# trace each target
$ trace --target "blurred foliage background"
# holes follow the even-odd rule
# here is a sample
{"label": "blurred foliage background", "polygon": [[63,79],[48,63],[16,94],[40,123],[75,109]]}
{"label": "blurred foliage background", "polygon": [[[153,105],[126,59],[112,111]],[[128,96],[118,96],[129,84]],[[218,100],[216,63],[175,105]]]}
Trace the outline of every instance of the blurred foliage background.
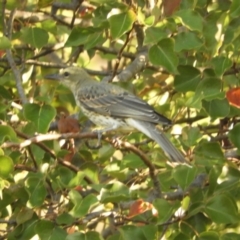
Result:
{"label": "blurred foliage background", "polygon": [[[90,1],[76,0],[2,0],[0,4],[0,196],[0,239],[19,240],[34,239],[65,239],[69,240],[82,239],[96,240],[101,239],[218,239],[227,240],[240,238],[238,207],[240,203],[239,163],[240,135],[239,112],[240,102],[239,78],[240,2],[236,0],[148,0],[94,0]],[[98,137],[91,130],[91,125],[79,110],[69,89],[55,82],[43,79],[46,74],[57,72],[60,68],[74,64],[82,67],[100,81],[111,81],[129,90],[149,103],[158,111],[173,120],[173,126],[164,130],[176,147],[182,151],[192,166],[172,166],[158,145],[136,131],[125,135],[119,133],[104,135],[101,148],[94,148]],[[117,146],[114,140],[116,136],[121,137]]]}

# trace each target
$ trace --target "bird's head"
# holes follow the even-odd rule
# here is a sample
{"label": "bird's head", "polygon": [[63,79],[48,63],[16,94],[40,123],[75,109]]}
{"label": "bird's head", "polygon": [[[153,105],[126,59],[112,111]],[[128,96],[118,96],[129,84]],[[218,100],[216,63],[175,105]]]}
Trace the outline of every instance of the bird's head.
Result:
{"label": "bird's head", "polygon": [[81,85],[81,83],[91,79],[91,78],[85,70],[79,67],[73,66],[65,68],[64,68],[59,71],[59,73],[52,74],[45,76],[46,79],[55,80],[59,81],[64,85],[68,87],[72,90],[74,91],[75,90],[77,86]]}

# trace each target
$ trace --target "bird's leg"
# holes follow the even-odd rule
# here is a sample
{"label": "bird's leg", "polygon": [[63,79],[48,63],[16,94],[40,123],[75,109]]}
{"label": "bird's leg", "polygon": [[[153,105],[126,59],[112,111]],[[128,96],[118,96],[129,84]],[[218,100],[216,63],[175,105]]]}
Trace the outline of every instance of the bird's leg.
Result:
{"label": "bird's leg", "polygon": [[96,131],[98,138],[97,146],[100,147],[101,145],[101,141],[103,133],[103,131],[101,130],[96,130]]}
{"label": "bird's leg", "polygon": [[103,133],[114,130],[119,126],[116,125],[112,125],[111,127],[107,127],[102,129],[97,129],[93,131],[96,132],[98,136],[98,141],[97,145],[98,147],[101,146],[101,141]]}

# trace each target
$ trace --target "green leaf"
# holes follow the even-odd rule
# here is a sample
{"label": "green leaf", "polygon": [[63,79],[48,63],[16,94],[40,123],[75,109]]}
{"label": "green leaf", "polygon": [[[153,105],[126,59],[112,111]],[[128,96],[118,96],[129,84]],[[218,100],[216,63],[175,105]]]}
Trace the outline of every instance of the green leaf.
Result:
{"label": "green leaf", "polygon": [[41,28],[33,27],[35,28],[30,27],[28,28],[24,28],[22,31],[22,35],[21,37],[22,41],[26,43],[31,45],[33,47],[37,48],[41,48],[47,44],[48,43],[48,39],[49,37],[47,31],[46,31]]}
{"label": "green leaf", "polygon": [[77,233],[69,234],[66,238],[66,240],[103,240],[102,236],[97,232],[90,231],[86,233],[75,232]]}
{"label": "green leaf", "polygon": [[188,10],[182,10],[177,12],[176,14],[181,20],[183,25],[184,25],[189,28],[189,29],[194,31],[195,30],[199,32],[201,32],[203,27],[203,20],[201,16],[196,12],[191,9],[186,9]]}
{"label": "green leaf", "polygon": [[34,212],[33,210],[26,207],[27,208],[20,209],[22,210],[18,213],[16,218],[17,224],[21,224],[29,220],[33,217]]}
{"label": "green leaf", "polygon": [[147,28],[145,32],[144,44],[148,45],[149,44],[156,44],[162,39],[167,38],[167,34],[165,29],[161,27],[149,27],[151,28]]}
{"label": "green leaf", "polygon": [[12,95],[9,90],[8,90],[3,86],[0,85],[0,96],[4,98],[4,99],[11,100],[12,99]]}
{"label": "green leaf", "polygon": [[0,157],[0,178],[8,178],[13,171],[14,169],[14,165],[12,159],[10,157],[3,155],[1,156]]}
{"label": "green leaf", "polygon": [[[55,35],[59,34],[58,31],[56,20],[55,22],[53,19],[49,19],[44,21],[41,23],[42,28],[46,31]],[[53,0],[49,0],[51,1]]]}
{"label": "green leaf", "polygon": [[50,221],[42,219],[43,220],[38,221],[37,226],[36,224],[35,230],[38,235],[40,238],[41,239],[50,239],[52,234],[52,232],[54,228],[54,223]]}
{"label": "green leaf", "polygon": [[65,224],[66,225],[71,225],[75,220],[75,218],[73,217],[68,213],[65,212],[57,216],[56,221],[57,224],[61,225]]}
{"label": "green leaf", "polygon": [[206,231],[208,232],[203,232],[199,234],[199,240],[217,240],[221,239],[218,237],[220,237],[218,233],[219,232],[210,231]]}
{"label": "green leaf", "polygon": [[87,162],[81,165],[81,170],[84,171],[85,176],[90,178],[92,182],[98,184],[99,182],[99,168],[96,164],[89,162]]}
{"label": "green leaf", "polygon": [[155,20],[155,15],[154,17],[153,15],[148,17],[144,20],[144,24],[148,26],[152,26],[153,25]]}
{"label": "green leaf", "polygon": [[42,175],[37,173],[38,174],[31,174],[27,179],[25,182],[25,187],[29,195],[29,199],[28,203],[30,207],[38,207],[42,205],[44,201],[47,194],[47,191],[45,186],[43,177]]}
{"label": "green leaf", "polygon": [[182,32],[177,35],[175,39],[175,51],[178,52],[182,51],[183,50],[192,50],[192,49],[196,50],[202,46],[203,44],[201,40],[197,37],[195,33],[191,32]]}
{"label": "green leaf", "polygon": [[107,184],[105,188],[102,188],[100,196],[101,196],[101,201],[102,203],[115,202],[119,202],[125,200],[129,200],[129,191],[128,187],[127,187],[122,183],[115,180],[114,183]]}
{"label": "green leaf", "polygon": [[75,174],[68,168],[62,166],[58,166],[56,169],[55,173],[57,176],[56,175],[57,180],[60,184],[66,188],[66,187],[70,187],[69,185],[73,178],[74,178]]}
{"label": "green leaf", "polygon": [[158,212],[158,224],[164,223],[165,222],[171,217],[174,212],[175,210],[176,212],[176,207],[172,204],[167,201],[168,200],[162,199],[155,199],[153,203],[154,208],[156,208]]}
{"label": "green leaf", "polygon": [[101,147],[98,152],[98,157],[101,162],[103,162],[108,161],[111,156],[112,158],[113,153],[115,152],[115,148],[111,145],[105,145]]}
{"label": "green leaf", "polygon": [[69,47],[83,45],[83,44],[88,47],[85,49],[89,49],[94,46],[98,44],[102,44],[105,40],[103,37],[103,29],[99,28],[95,28],[91,27],[85,28],[77,26],[75,27],[74,27],[67,40],[65,44],[65,47]]}
{"label": "green leaf", "polygon": [[196,91],[196,95],[199,97],[201,95],[204,100],[208,100],[209,101],[216,98],[223,98],[225,94],[220,92],[222,87],[222,83],[220,79],[212,77],[209,77],[202,80],[197,87]]}
{"label": "green leaf", "polygon": [[237,123],[231,131],[230,129],[229,136],[230,140],[232,141],[234,145],[238,148],[239,151],[240,149],[240,123]]}
{"label": "green leaf", "polygon": [[195,154],[199,155],[203,159],[221,160],[225,159],[221,148],[219,144],[220,143],[212,142],[204,142],[200,144],[194,149]]}
{"label": "green leaf", "polygon": [[[79,202],[78,198],[74,200],[74,197],[73,199],[74,203],[74,207],[71,209],[70,214],[75,218],[80,218],[84,216],[88,213],[90,208],[92,208],[97,202],[98,204],[98,200],[95,195],[91,194],[90,194],[85,197],[85,198],[80,201]],[[69,195],[71,199],[71,194],[69,194]],[[78,192],[77,194],[79,194]]]}
{"label": "green leaf", "polygon": [[7,37],[3,36],[1,37],[0,38],[0,50],[4,50],[12,48],[11,47],[11,42]]}
{"label": "green leaf", "polygon": [[40,133],[45,133],[48,131],[50,123],[54,118],[56,114],[56,112],[55,108],[54,108],[49,105],[43,105],[41,106],[37,104],[33,103],[34,104],[29,103],[24,105],[23,112],[26,119],[33,122],[34,123],[36,127],[36,131],[37,131]]}
{"label": "green leaf", "polygon": [[6,126],[0,125],[0,143],[2,144],[4,141],[9,140],[14,142],[18,142],[18,139],[15,132],[10,126]]}
{"label": "green leaf", "polygon": [[222,194],[220,195],[216,195],[211,198],[207,203],[205,207],[205,211],[206,213],[212,220],[213,221],[218,224],[226,224],[235,223],[239,221],[238,212],[237,207],[234,201],[227,196],[227,195]]}
{"label": "green leaf", "polygon": [[223,56],[219,56],[215,57],[212,61],[212,64],[214,69],[217,76],[222,76],[226,70],[230,68],[232,65],[232,61],[230,59]]}
{"label": "green leaf", "polygon": [[[8,239],[16,239],[16,236],[18,236],[17,239],[19,240],[32,239],[35,235],[36,237],[35,227],[38,221],[38,219],[36,215],[32,215],[34,216],[28,221],[23,224],[19,225],[19,227],[15,228],[14,231],[9,232],[8,235]],[[18,234],[21,233],[21,235]]]}
{"label": "green leaf", "polygon": [[122,161],[122,166],[126,167],[127,168],[131,168],[133,169],[138,168],[138,169],[145,166],[143,162],[140,157],[135,154],[126,154],[121,161]]}
{"label": "green leaf", "polygon": [[103,35],[103,32],[97,32],[93,34],[89,37],[88,42],[86,42],[86,44],[84,46],[86,50],[88,50],[96,46],[96,45],[100,45],[101,46],[106,40]]}
{"label": "green leaf", "polygon": [[37,145],[33,144],[29,147],[31,147],[32,152],[34,152],[34,156],[37,163],[42,164],[42,161],[44,157],[46,152],[40,147]]}
{"label": "green leaf", "polygon": [[158,42],[158,44],[152,46],[149,50],[149,58],[152,64],[161,66],[165,68],[170,72],[176,74],[177,72],[178,58],[173,49],[174,49],[174,41],[171,39],[162,39],[162,40]]}
{"label": "green leaf", "polygon": [[132,26],[136,19],[136,17],[135,13],[131,10],[129,10],[129,11],[115,15],[111,16],[108,20],[110,25],[110,30],[112,38],[115,39],[121,37],[122,35],[130,30],[131,30]]}
{"label": "green leaf", "polygon": [[43,8],[47,7],[53,3],[53,0],[38,0],[38,4],[37,2],[38,8]]}
{"label": "green leaf", "polygon": [[204,25],[203,32],[204,42],[204,46],[206,47],[210,54],[214,56],[217,52],[219,47],[218,45],[218,41],[216,39],[215,35],[217,34],[218,30],[216,23],[216,19],[211,19],[211,16],[208,16],[205,21],[207,22]]}
{"label": "green leaf", "polygon": [[145,239],[154,239],[157,233],[157,226],[156,226],[152,224],[148,224],[150,225],[141,226],[141,230],[143,234],[145,237]]}
{"label": "green leaf", "polygon": [[174,178],[178,185],[183,189],[187,188],[192,182],[195,178],[197,174],[197,169],[195,167],[191,167],[191,168],[187,166],[180,165],[175,168],[174,169],[172,173],[173,178]]}
{"label": "green leaf", "polygon": [[121,237],[120,239],[129,240],[138,239],[138,240],[152,239],[156,239],[156,228],[154,228],[152,227],[151,231],[147,231],[150,235],[146,237],[145,238],[146,231],[145,234],[144,234],[141,227],[130,225],[127,225],[123,226],[118,229],[120,233]]}
{"label": "green leaf", "polygon": [[197,141],[201,139],[202,137],[202,135],[198,127],[186,127],[182,129],[182,133],[184,145],[187,145],[185,146],[191,147],[197,144]]}
{"label": "green leaf", "polygon": [[59,227],[57,227],[53,221],[49,221],[43,219],[38,221],[35,228],[35,232],[39,237],[39,239],[55,240],[58,239],[64,239],[68,236],[67,235],[66,231]]}
{"label": "green leaf", "polygon": [[179,74],[175,76],[174,82],[174,86],[176,89],[178,91],[182,92],[195,91],[197,87],[201,80],[201,74],[199,70],[189,65],[183,66],[179,65],[181,66],[178,66],[178,70]]}
{"label": "green leaf", "polygon": [[228,232],[230,233],[226,233],[221,236],[221,240],[236,240],[240,239],[240,234],[233,232]]}
{"label": "green leaf", "polygon": [[223,117],[227,117],[229,115],[230,111],[230,106],[228,101],[226,100],[228,99],[215,99],[211,101],[202,101],[202,105],[203,107],[209,115],[213,118]]}
{"label": "green leaf", "polygon": [[230,8],[230,17],[233,18],[239,17],[240,13],[240,5],[238,0],[233,0],[231,5]]}

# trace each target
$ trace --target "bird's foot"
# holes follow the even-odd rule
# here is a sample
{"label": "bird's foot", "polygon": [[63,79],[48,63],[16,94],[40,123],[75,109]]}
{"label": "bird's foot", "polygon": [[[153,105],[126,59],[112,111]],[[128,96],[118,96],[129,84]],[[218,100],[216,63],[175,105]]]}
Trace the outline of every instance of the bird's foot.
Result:
{"label": "bird's foot", "polygon": [[118,137],[113,137],[112,142],[114,147],[116,148],[120,148],[122,143],[122,140]]}
{"label": "bird's foot", "polygon": [[102,147],[101,141],[103,132],[104,131],[100,130],[96,129],[98,130],[93,130],[93,133],[96,133],[98,137],[98,139],[97,144],[93,146],[94,145],[90,145],[88,141],[86,141],[86,146],[91,149],[98,149]]}
{"label": "bird's foot", "polygon": [[102,146],[101,141],[103,133],[103,131],[98,129],[94,130],[93,132],[97,134],[98,138],[98,142],[97,143],[96,148],[100,148]]}
{"label": "bird's foot", "polygon": [[101,138],[102,140],[103,131],[101,130],[95,130],[98,136],[98,139],[97,146],[101,146]]}

